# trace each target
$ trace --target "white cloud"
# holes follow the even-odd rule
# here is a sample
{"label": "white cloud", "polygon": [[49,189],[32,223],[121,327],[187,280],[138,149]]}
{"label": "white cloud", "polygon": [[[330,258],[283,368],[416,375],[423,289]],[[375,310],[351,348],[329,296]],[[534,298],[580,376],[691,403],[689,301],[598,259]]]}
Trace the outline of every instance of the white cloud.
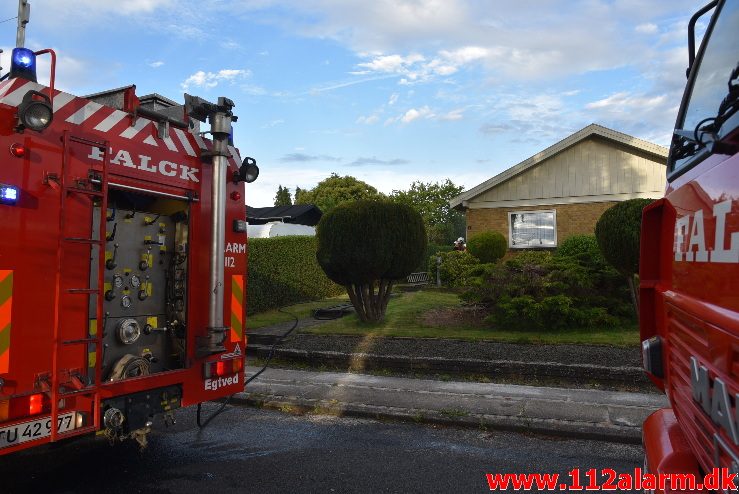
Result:
{"label": "white cloud", "polygon": [[263,96],[268,94],[268,91],[264,88],[258,85],[250,84],[246,84],[241,86],[242,90],[247,94],[253,96]]}
{"label": "white cloud", "polygon": [[455,109],[439,116],[439,120],[450,121],[456,121],[460,120],[464,118],[464,109]]}
{"label": "white cloud", "polygon": [[383,55],[375,57],[373,61],[358,64],[358,66],[368,69],[369,71],[402,73],[407,72],[411,66],[419,62],[422,62],[426,59],[422,56],[417,54],[411,54],[406,57],[398,55]]}
{"label": "white cloud", "polygon": [[443,58],[457,65],[461,65],[486,58],[490,53],[489,49],[478,46],[468,46],[452,51],[443,50],[439,53]]}
{"label": "white cloud", "polygon": [[207,72],[200,70],[190,76],[183,82],[181,84],[182,89],[186,91],[193,87],[199,87],[208,89],[216,87],[219,83],[226,82],[232,82],[236,79],[245,77],[251,74],[248,70],[238,69],[223,69],[216,72]]}
{"label": "white cloud", "polygon": [[356,123],[370,125],[374,124],[378,122],[380,118],[378,114],[371,114],[373,115],[365,116],[361,116],[357,119]]}
{"label": "white cloud", "polygon": [[149,66],[153,68],[158,68],[164,65],[166,63],[162,61],[156,61],[148,63]]}
{"label": "white cloud", "polygon": [[451,51],[443,50],[433,57],[429,59],[417,53],[412,53],[406,56],[397,54],[387,55],[383,54],[363,55],[372,57],[371,61],[357,64],[362,69],[353,73],[357,74],[366,74],[376,72],[396,75],[400,77],[400,84],[410,84],[429,81],[437,77],[449,76],[459,71],[461,67],[478,61],[489,55],[490,51],[484,48],[474,46],[470,46]]}
{"label": "white cloud", "polygon": [[262,128],[271,128],[285,123],[285,119],[275,119],[262,126]]}
{"label": "white cloud", "polygon": [[227,40],[229,41],[225,41],[221,42],[221,46],[226,49],[230,49],[231,50],[240,48],[241,46],[239,43],[232,40]]}
{"label": "white cloud", "polygon": [[399,95],[398,93],[392,93],[390,97],[387,104],[388,106],[392,106],[398,101]]}
{"label": "white cloud", "polygon": [[612,112],[620,112],[629,111],[636,107],[653,107],[662,103],[665,99],[665,95],[650,98],[634,96],[627,92],[619,92],[600,100],[589,103],[584,106],[588,109],[605,109]]}
{"label": "white cloud", "polygon": [[[73,2],[54,0],[31,0],[32,8],[29,34],[33,36],[36,31],[42,31],[47,34],[54,34],[54,39],[62,39],[69,35],[70,30],[78,30],[84,26],[98,26],[102,24],[113,23],[110,27],[110,32],[134,18],[137,25],[151,22],[153,28],[154,21],[158,21],[157,29],[161,29],[162,16],[156,15],[161,12],[165,12],[167,18],[174,17],[172,13],[177,11],[179,0],[77,0]],[[133,26],[128,26],[129,35]]]}
{"label": "white cloud", "polygon": [[387,75],[382,76],[375,76],[338,82],[329,83],[311,88],[308,92],[310,94],[316,94],[334,90],[365,83],[388,78],[393,76]]}
{"label": "white cloud", "polygon": [[644,93],[619,92],[598,100],[590,102],[584,106],[594,118],[608,126],[619,126],[629,133],[661,145],[669,145],[672,127],[679,103],[679,91],[669,93],[658,94]]}
{"label": "white cloud", "polygon": [[635,31],[642,34],[653,34],[657,33],[659,29],[657,25],[653,23],[643,23],[645,24],[640,24],[635,27]]}
{"label": "white cloud", "polygon": [[[637,0],[570,0],[497,2],[494,9],[489,9],[489,2],[470,0],[290,0],[274,0],[268,5],[286,7],[287,16],[275,22],[291,32],[310,37],[335,40],[353,49],[358,56],[371,59],[362,63],[361,70],[397,74],[408,83],[427,80],[428,76],[450,76],[473,62],[482,63],[491,74],[503,74],[508,80],[534,80],[565,77],[590,71],[611,69],[643,62],[644,66],[659,60],[659,53],[652,49],[651,37],[629,36],[627,32],[660,33],[674,18],[689,18],[694,9],[694,1],[645,2]],[[251,14],[255,8],[247,7]]]}
{"label": "white cloud", "polygon": [[399,119],[403,123],[407,124],[412,122],[418,119],[430,118],[434,117],[434,114],[428,106],[424,106],[418,109],[412,108],[405,112]]}

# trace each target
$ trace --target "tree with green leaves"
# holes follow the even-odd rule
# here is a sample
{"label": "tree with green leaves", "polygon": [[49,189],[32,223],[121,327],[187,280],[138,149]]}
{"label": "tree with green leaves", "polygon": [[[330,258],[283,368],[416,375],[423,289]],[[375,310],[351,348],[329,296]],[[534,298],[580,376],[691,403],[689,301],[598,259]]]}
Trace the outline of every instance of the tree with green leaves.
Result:
{"label": "tree with green leaves", "polygon": [[393,201],[411,206],[421,215],[426,226],[429,242],[437,244],[450,244],[459,237],[465,235],[465,217],[459,212],[450,208],[449,201],[463,191],[463,187],[455,185],[449,178],[442,182],[426,183],[419,181],[413,182],[408,190],[394,190],[390,196]]}
{"label": "tree with green leaves", "polygon": [[290,192],[288,188],[278,184],[278,189],[274,201],[274,206],[289,206],[293,204],[292,198]]}
{"label": "tree with green leaves", "polygon": [[340,176],[333,172],[331,176],[318,183],[313,189],[306,190],[302,189],[296,192],[295,204],[313,204],[319,207],[324,214],[329,212],[342,203],[366,199],[379,199],[385,197],[373,187],[366,183],[351,176]]}
{"label": "tree with green leaves", "polygon": [[330,279],[345,287],[361,321],[366,322],[378,322],[383,320],[394,282],[407,276],[417,267],[426,249],[426,234],[423,220],[417,212],[409,206],[385,200],[361,200],[343,203],[323,215],[317,227],[318,248],[316,260]]}

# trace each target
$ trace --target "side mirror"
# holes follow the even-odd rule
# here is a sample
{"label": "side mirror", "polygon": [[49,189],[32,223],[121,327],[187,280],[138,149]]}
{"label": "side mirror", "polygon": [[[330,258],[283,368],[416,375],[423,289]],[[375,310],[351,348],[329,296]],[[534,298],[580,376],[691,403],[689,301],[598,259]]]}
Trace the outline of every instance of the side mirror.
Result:
{"label": "side mirror", "polygon": [[259,169],[256,163],[256,160],[250,157],[246,157],[243,161],[241,166],[237,172],[234,172],[233,179],[234,183],[242,182],[251,183],[255,181],[258,177],[259,173]]}

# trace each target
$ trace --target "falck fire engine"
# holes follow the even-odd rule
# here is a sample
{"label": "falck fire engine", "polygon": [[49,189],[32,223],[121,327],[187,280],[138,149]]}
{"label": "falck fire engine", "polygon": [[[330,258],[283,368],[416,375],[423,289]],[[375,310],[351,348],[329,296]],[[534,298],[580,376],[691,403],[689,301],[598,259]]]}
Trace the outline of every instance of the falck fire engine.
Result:
{"label": "falck fire engine", "polygon": [[[243,160],[231,142],[234,102],[221,96],[215,104],[186,94],[184,106],[156,94],[137,97],[134,85],[79,98],[54,88],[55,54],[52,50],[32,51],[22,46],[28,2],[21,0],[18,36],[10,70],[0,83],[0,455],[88,433],[104,433],[112,439],[135,438],[143,442],[154,421],[173,420],[172,411],[178,408],[231,395],[243,389],[246,254],[245,183],[255,179],[259,171],[251,157]],[[51,57],[50,85],[37,84],[36,59],[43,56]],[[210,123],[210,141],[200,131],[200,121]]]}
{"label": "falck fire engine", "polygon": [[[644,209],[642,227],[640,274],[640,325],[644,364],[649,376],[669,397],[671,408],[655,412],[644,422],[643,433],[647,469],[653,473],[693,473],[698,479],[718,468],[739,474],[739,0],[719,0],[706,5],[689,22],[689,58],[688,81],[676,123],[667,169],[667,185],[665,197]],[[698,54],[694,50],[695,27],[700,17],[713,11]]]}

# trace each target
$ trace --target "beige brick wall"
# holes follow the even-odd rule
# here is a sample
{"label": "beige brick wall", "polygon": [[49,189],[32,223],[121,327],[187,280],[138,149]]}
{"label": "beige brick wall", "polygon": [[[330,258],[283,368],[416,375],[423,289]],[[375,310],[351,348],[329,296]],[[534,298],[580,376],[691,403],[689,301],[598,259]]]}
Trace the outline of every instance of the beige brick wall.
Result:
{"label": "beige brick wall", "polygon": [[467,238],[477,233],[487,230],[499,231],[508,239],[509,232],[508,221],[508,212],[522,211],[555,210],[556,216],[557,240],[559,244],[568,237],[574,234],[593,234],[596,222],[605,210],[616,204],[616,201],[531,207],[507,208],[490,208],[470,209],[466,210],[467,232]]}

